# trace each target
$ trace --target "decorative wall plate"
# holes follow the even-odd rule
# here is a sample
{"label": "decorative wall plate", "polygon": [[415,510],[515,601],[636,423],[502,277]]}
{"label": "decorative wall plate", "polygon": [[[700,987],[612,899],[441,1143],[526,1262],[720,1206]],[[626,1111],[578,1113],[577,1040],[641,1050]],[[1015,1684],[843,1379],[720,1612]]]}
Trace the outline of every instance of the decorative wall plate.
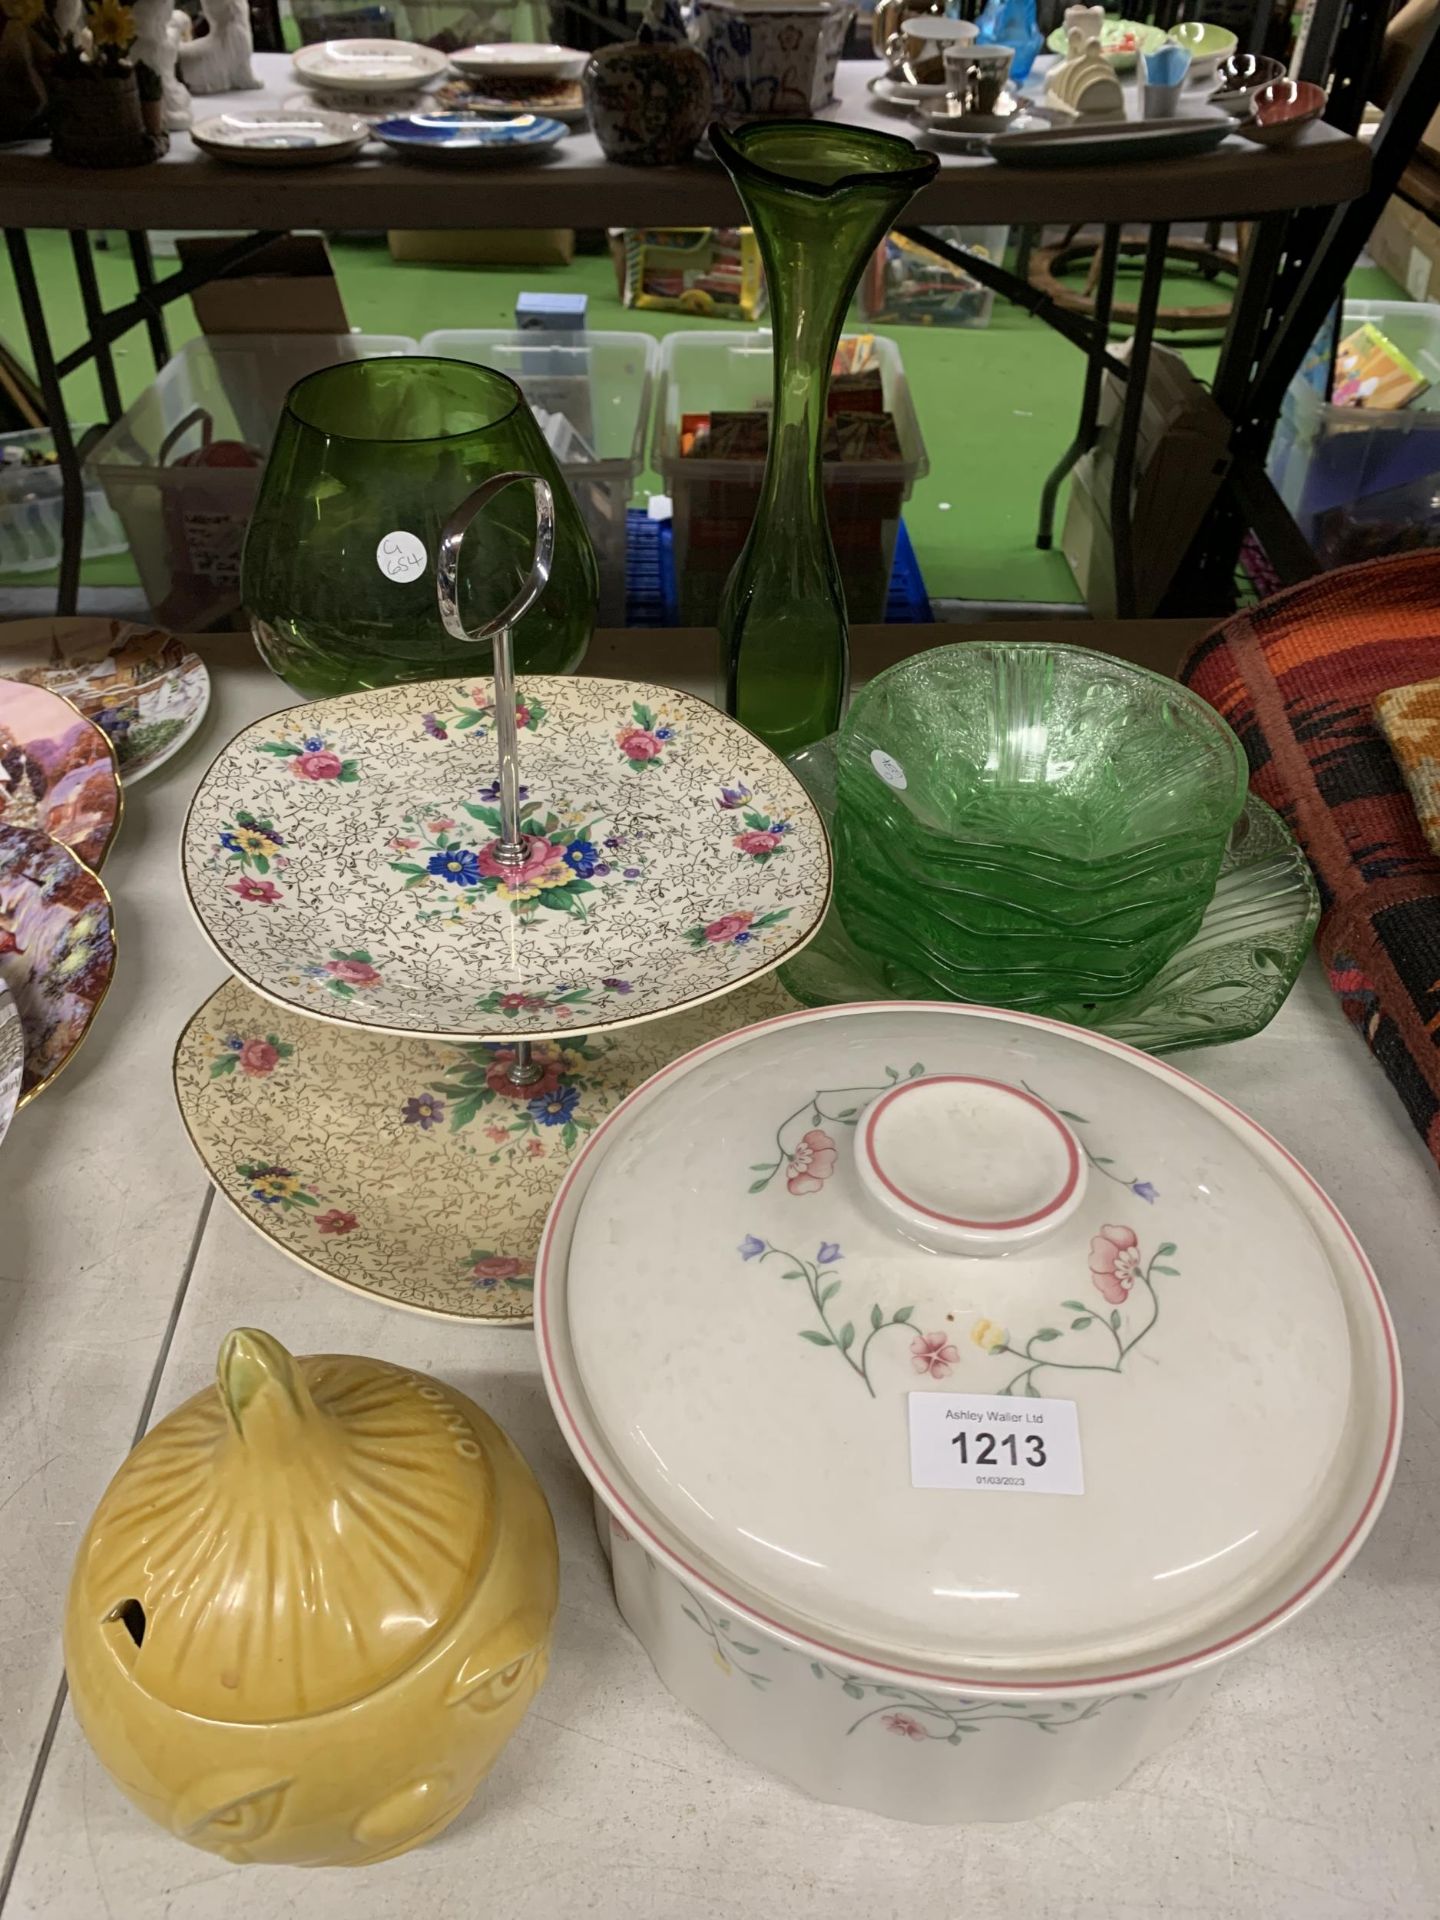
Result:
{"label": "decorative wall plate", "polygon": [[17,1003],[4,980],[0,976],[0,1141],[3,1141],[18,1104],[24,1066],[24,1035]]}
{"label": "decorative wall plate", "polygon": [[628,1025],[727,993],[799,949],[819,925],[830,893],[829,842],[800,780],[753,735],[703,700],[665,687],[609,679],[529,676],[519,686],[521,825],[528,849],[525,867],[507,873],[495,859],[499,822],[490,682],[436,681],[352,694],[285,710],[246,728],[223,749],[198,786],[184,830],[181,864],[199,924],[234,971],[270,1000],[340,1024],[454,1040],[536,1037]]}
{"label": "decorative wall plate", "polygon": [[369,123],[356,115],[330,112],[313,105],[303,109],[269,108],[250,111],[234,110],[197,122],[191,131],[195,145],[213,157],[236,164],[272,167],[325,164],[354,157],[370,137]]}
{"label": "decorative wall plate", "polygon": [[110,899],[102,882],[61,843],[40,832],[0,824],[0,975],[15,998],[24,1032],[25,1058],[19,1105],[25,1105],[63,1069],[83,1039],[108,990],[114,970],[115,948]]}
{"label": "decorative wall plate", "polygon": [[66,698],[110,738],[125,785],[141,780],[180,752],[199,730],[210,702],[210,679],[204,662],[165,629],[99,617],[59,617],[34,618],[0,626],[0,670],[13,679],[47,687]]}
{"label": "decorative wall plate", "polygon": [[252,1226],[302,1264],[341,1285],[434,1318],[530,1321],[534,1260],[547,1210],[576,1149],[602,1116],[655,1069],[705,1039],[795,1006],[773,975],[698,1010],[615,1036],[575,1034],[535,1049],[545,1076],[531,1088],[512,1092],[506,1076],[513,1049],[494,1045],[463,1048],[341,1029],[280,1010],[232,978],[193,1016],[178,1041],[173,1068],[177,1102],[196,1151],[220,1191]]}
{"label": "decorative wall plate", "polygon": [[441,111],[486,116],[529,113],[577,126],[588,116],[580,80],[564,77],[505,76],[493,74],[484,79],[458,79],[444,82],[435,90],[434,103]]}
{"label": "decorative wall plate", "polygon": [[101,866],[120,823],[123,805],[116,751],[106,734],[58,692],[15,680],[0,680],[0,825],[36,830],[70,847],[81,861],[96,871]]}
{"label": "decorative wall plate", "polygon": [[448,55],[421,44],[373,38],[331,40],[301,48],[292,53],[292,68],[304,82],[336,92],[373,94],[414,90],[448,70]]}
{"label": "decorative wall plate", "polygon": [[567,127],[556,119],[524,113],[497,120],[484,120],[471,113],[424,113],[375,121],[373,135],[398,153],[420,160],[448,164],[474,164],[538,153],[553,146],[566,137]]}
{"label": "decorative wall plate", "polygon": [[[1217,888],[1196,933],[1142,990],[1099,1013],[1078,1004],[1065,1013],[1072,1022],[1157,1054],[1246,1038],[1263,1029],[1280,1009],[1309,950],[1321,908],[1318,890],[1306,856],[1277,813],[1250,794],[1223,858]],[[857,1001],[940,996],[898,953],[889,963],[857,948],[833,907],[807,951],[783,968],[781,978],[795,999],[810,1007]],[[791,763],[806,784],[827,826],[834,812],[834,737],[796,755]]]}

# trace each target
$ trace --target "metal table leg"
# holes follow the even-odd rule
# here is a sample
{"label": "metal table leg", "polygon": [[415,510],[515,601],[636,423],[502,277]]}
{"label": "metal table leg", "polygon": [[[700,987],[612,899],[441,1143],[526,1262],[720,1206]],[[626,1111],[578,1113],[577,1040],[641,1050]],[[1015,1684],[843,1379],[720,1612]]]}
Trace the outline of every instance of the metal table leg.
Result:
{"label": "metal table leg", "polygon": [[161,304],[148,304],[147,297],[156,285],[148,233],[141,231],[132,231],[127,236],[141,302],[145,305],[145,322],[156,372],[161,371],[170,357],[170,347]]}
{"label": "metal table leg", "polygon": [[1093,342],[1087,357],[1080,415],[1075,438],[1045,482],[1042,493],[1039,526],[1036,538],[1036,548],[1049,551],[1052,546],[1054,515],[1059,488],[1079,459],[1095,445],[1110,317],[1119,253],[1120,227],[1107,225],[1104,230],[1092,310]]}
{"label": "metal table leg", "polygon": [[1132,494],[1136,452],[1143,409],[1153,333],[1163,286],[1169,225],[1165,223],[1151,227],[1131,347],[1128,375],[1115,452],[1111,497],[1111,529],[1117,618],[1134,618],[1136,602],[1133,553]]}
{"label": "metal table leg", "polygon": [[108,424],[115,424],[123,411],[110,342],[103,332],[104,311],[97,280],[89,233],[82,230],[71,232],[69,237],[88,331],[94,344],[94,359]]}
{"label": "metal table leg", "polygon": [[62,548],[57,595],[57,611],[64,615],[76,612],[83,537],[84,491],[79,458],[70,430],[66,407],[25,231],[6,229],[6,242],[37,377],[54,441],[62,485]]}

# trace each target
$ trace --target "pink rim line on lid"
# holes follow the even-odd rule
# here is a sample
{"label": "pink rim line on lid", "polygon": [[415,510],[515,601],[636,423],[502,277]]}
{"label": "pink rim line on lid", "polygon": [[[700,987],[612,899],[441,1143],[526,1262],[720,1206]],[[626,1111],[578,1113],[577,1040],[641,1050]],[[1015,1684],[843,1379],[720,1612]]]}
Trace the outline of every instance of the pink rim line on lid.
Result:
{"label": "pink rim line on lid", "polygon": [[[1001,1082],[978,1076],[946,1074],[905,1082],[886,1093],[872,1104],[864,1130],[863,1149],[868,1164],[878,1180],[902,1205],[942,1224],[981,1231],[1004,1232],[1039,1223],[1063,1206],[1074,1192],[1079,1179],[1080,1157],[1075,1139],[1063,1122],[1040,1098]],[[885,1109],[897,1098],[919,1087],[940,1084],[972,1085],[1000,1092],[1038,1110],[1059,1134],[1066,1149],[1067,1174],[1059,1191],[1032,1213],[1009,1220],[966,1219],[931,1208],[902,1190],[886,1172],[875,1152],[874,1136],[876,1125]]]}

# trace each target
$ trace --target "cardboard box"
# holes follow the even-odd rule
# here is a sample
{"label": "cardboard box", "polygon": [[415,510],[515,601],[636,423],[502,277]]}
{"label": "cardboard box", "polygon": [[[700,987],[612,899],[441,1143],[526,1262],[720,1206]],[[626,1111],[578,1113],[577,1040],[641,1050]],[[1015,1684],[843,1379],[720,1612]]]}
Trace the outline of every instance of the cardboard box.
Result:
{"label": "cardboard box", "polygon": [[573,229],[496,229],[439,231],[419,230],[391,230],[387,237],[392,258],[398,261],[515,266],[568,265],[574,259],[575,237]]}
{"label": "cardboard box", "polygon": [[[1222,414],[1177,354],[1156,346],[1152,351],[1136,451],[1132,543],[1136,616],[1152,615],[1168,588],[1228,467],[1228,426]],[[1118,423],[1123,401],[1122,383],[1107,373],[1102,389],[1098,439],[1095,448],[1078,462],[1072,475],[1061,546],[1093,616],[1114,617],[1115,601],[1110,504]],[[1129,359],[1130,342],[1114,348],[1117,358]]]}
{"label": "cardboard box", "polygon": [[[190,297],[201,331],[208,335],[321,333],[341,336],[351,330],[325,242],[319,235],[286,235],[194,292]],[[214,260],[234,244],[233,236],[189,236],[176,239],[177,257],[186,268]]]}
{"label": "cardboard box", "polygon": [[1440,226],[1417,208],[1395,195],[1387,203],[1366,246],[1371,258],[1417,301],[1440,298]]}

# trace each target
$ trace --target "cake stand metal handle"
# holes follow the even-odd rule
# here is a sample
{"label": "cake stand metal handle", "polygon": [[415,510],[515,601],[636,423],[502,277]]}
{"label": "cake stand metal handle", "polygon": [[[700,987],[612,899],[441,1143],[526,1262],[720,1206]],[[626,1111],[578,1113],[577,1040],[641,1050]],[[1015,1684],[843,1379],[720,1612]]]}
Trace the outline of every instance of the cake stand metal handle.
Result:
{"label": "cake stand metal handle", "polygon": [[[495,856],[499,864],[518,867],[524,863],[525,849],[519,833],[519,773],[512,629],[539,598],[548,584],[554,556],[555,506],[552,487],[541,475],[523,471],[504,471],[485,480],[453,512],[442,530],[437,562],[436,589],[441,621],[451,636],[470,645],[493,641],[493,672],[501,830]],[[500,613],[471,631],[460,618],[458,572],[461,549],[470,526],[498,494],[516,484],[532,488],[535,508],[535,542],[529,573],[517,594]]]}
{"label": "cake stand metal handle", "polygon": [[[499,865],[518,868],[524,864],[526,850],[519,827],[519,767],[512,629],[546,589],[554,559],[555,509],[552,487],[541,475],[519,470],[497,473],[477,487],[452,514],[442,530],[436,573],[437,600],[443,625],[451,636],[470,645],[493,640],[493,678],[496,737],[499,758],[500,832],[494,854]],[[529,485],[533,492],[535,512],[535,543],[529,572],[518,593],[499,614],[471,632],[462,624],[458,602],[458,561],[467,530],[492,499],[512,485]],[[532,1085],[540,1079],[544,1068],[533,1059],[529,1041],[518,1041],[507,1078],[517,1089]]]}

